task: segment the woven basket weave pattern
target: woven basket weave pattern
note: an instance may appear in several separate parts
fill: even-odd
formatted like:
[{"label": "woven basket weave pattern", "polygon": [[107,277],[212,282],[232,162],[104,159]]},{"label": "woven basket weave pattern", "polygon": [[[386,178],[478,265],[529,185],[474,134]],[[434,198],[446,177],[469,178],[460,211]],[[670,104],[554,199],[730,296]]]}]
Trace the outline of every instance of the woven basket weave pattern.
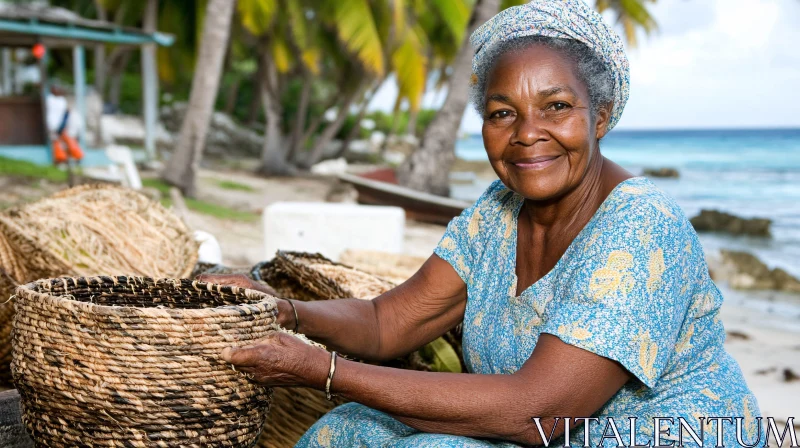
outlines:
[{"label": "woven basket weave pattern", "polygon": [[39,446],[103,446],[136,447],[169,446],[203,447],[207,446],[248,447],[255,443],[264,423],[270,403],[271,390],[256,385],[217,358],[224,347],[250,344],[276,330],[274,298],[260,292],[187,280],[157,280],[140,277],[98,277],[43,280],[17,288],[12,371],[22,399],[24,424]]},{"label": "woven basket weave pattern", "polygon": [[[279,251],[273,260],[254,266],[252,276],[257,280],[264,280],[283,297],[306,301],[329,300],[344,298],[372,299],[394,287],[393,283],[343,264],[334,262],[319,254]],[[342,401],[327,401],[323,392],[308,388],[295,388],[289,391],[276,390],[273,408],[268,418],[268,423],[258,445],[263,448],[291,448],[314,423]],[[416,352],[406,357],[381,364],[385,366],[426,371],[431,370]]]},{"label": "woven basket weave pattern", "polygon": [[63,276],[90,276],[125,273],[145,276],[181,278],[189,274],[197,259],[197,244],[183,222],[159,204],[132,190],[108,185],[89,185],[68,189],[38,201],[0,214],[0,324],[0,383],[10,384],[11,340],[11,316],[14,304],[7,301],[17,286],[39,279]]}]

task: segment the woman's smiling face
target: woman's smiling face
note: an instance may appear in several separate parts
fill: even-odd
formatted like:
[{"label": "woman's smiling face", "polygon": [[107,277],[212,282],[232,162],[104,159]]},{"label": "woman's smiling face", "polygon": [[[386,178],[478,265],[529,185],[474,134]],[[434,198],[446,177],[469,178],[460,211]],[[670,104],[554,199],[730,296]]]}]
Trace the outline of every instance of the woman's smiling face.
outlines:
[{"label": "woman's smiling face", "polygon": [[580,183],[594,158],[599,157],[597,141],[604,136],[609,117],[607,108],[592,114],[588,88],[575,74],[576,64],[567,57],[543,45],[533,45],[526,48],[507,52],[498,59],[488,76],[485,95],[485,111],[482,134],[489,160],[501,181],[509,188],[530,200],[541,201],[557,199],[570,191]]}]

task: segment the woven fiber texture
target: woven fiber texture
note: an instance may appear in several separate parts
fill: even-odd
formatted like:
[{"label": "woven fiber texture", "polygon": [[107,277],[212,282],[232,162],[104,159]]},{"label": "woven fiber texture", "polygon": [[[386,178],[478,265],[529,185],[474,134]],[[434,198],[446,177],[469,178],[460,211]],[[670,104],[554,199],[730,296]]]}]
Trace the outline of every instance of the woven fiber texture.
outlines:
[{"label": "woven fiber texture", "polygon": [[282,293],[286,292],[288,297],[304,300],[327,300],[345,298],[371,299],[391,289],[395,286],[392,282],[379,278],[346,265],[334,262],[319,254],[282,251],[278,251],[272,262],[265,265],[259,270],[259,277]]},{"label": "woven fiber texture", "polygon": [[180,219],[160,204],[135,191],[111,185],[97,185],[72,188],[36,202],[0,214],[0,382],[8,383],[11,348],[6,342],[10,340],[11,320],[1,318],[13,312],[13,304],[7,301],[17,286],[39,279],[63,276],[93,276],[125,273],[140,276],[178,278],[189,276],[197,260],[197,245],[190,231]]},{"label": "woven fiber texture", "polygon": [[397,254],[379,251],[350,249],[343,252],[339,258],[340,262],[397,284],[404,282],[416,273],[425,262],[427,258],[401,254]]},{"label": "woven fiber texture", "polygon": [[[334,262],[319,254],[278,251],[274,259],[254,266],[252,273],[254,279],[264,281],[276,290],[281,297],[305,301],[332,300],[343,298],[354,298],[369,300],[393,288],[396,284],[346,265]],[[259,443],[260,448],[292,448],[302,436],[319,418],[342,402],[326,400],[324,392],[308,388],[276,389],[271,413]],[[417,351],[405,357],[382,363],[383,366],[431,372],[432,367]],[[454,348],[460,354],[460,336]]]},{"label": "woven fiber texture", "polygon": [[83,446],[90,447],[248,447],[254,445],[264,424],[271,400],[271,391],[254,383],[218,358],[224,347],[249,345],[277,330],[275,301],[271,296],[257,291],[194,281],[121,276],[117,277],[65,278],[42,280],[16,288],[12,370],[15,383],[20,393],[25,426],[38,446],[57,447]]}]

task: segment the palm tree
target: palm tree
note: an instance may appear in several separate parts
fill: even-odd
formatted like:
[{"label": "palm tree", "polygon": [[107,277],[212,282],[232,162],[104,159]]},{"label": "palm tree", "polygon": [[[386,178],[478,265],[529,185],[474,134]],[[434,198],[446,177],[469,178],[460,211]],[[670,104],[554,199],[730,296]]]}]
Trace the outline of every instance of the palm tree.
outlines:
[{"label": "palm tree", "polygon": [[646,7],[645,3],[655,3],[656,0],[595,0],[595,7],[600,13],[610,10],[614,12],[617,17],[617,21],[623,29],[627,41],[630,45],[635,47],[637,43],[637,29],[642,28],[647,34],[656,29],[656,22],[650,14]]},{"label": "palm tree", "polygon": [[409,156],[398,170],[398,179],[402,185],[415,189],[445,196],[449,195],[449,172],[455,158],[455,144],[458,129],[467,105],[469,84],[471,69],[472,49],[467,38],[479,26],[497,13],[500,6],[500,0],[476,0],[469,26],[460,48],[452,64],[452,75],[448,88],[448,93],[441,108],[424,133],[421,147]]},{"label": "palm tree", "polygon": [[[271,175],[291,173],[293,163],[309,166],[320,159],[325,149],[343,125],[352,104],[363,98],[374,79],[382,79],[386,73],[386,61],[372,3],[367,0],[345,0],[333,2],[319,2],[308,0],[240,0],[238,9],[243,27],[258,40],[257,49],[264,56],[260,58],[261,97],[266,119],[266,130],[260,172]],[[298,79],[302,82],[296,112],[288,132],[284,134],[282,97],[290,84]],[[336,118],[317,133],[323,122],[321,114],[318,118],[307,121],[311,104],[324,105],[322,111],[332,108],[339,110]],[[308,151],[304,151],[309,140],[313,140]]]},{"label": "palm tree", "polygon": [[182,125],[178,142],[168,163],[161,177],[167,182],[179,188],[186,196],[194,197],[196,190],[196,174],[205,144],[207,130],[218,89],[224,55],[227,46],[235,0],[208,0],[203,28],[200,48],[193,79],[188,109]]},{"label": "palm tree", "polygon": [[[481,24],[490,18],[501,9],[525,3],[525,0],[477,0],[474,7],[468,31],[463,38],[459,51],[451,65],[451,76],[448,85],[448,92],[444,103],[434,119],[429,125],[422,138],[421,146],[405,160],[398,170],[398,179],[404,186],[444,196],[449,196],[449,173],[455,158],[455,144],[463,115],[466,108],[471,70],[471,59],[473,51],[468,42],[468,36]],[[637,27],[649,32],[657,26],[644,5],[657,0],[596,0],[596,8],[600,11],[611,10],[617,15],[618,21],[624,29],[629,44],[635,45]]]},{"label": "palm tree", "polygon": [[[450,73],[447,69],[454,60],[464,39],[473,4],[472,0],[442,0],[424,1],[416,0],[414,6],[414,18],[422,32],[427,45],[421,51],[425,52],[425,66],[412,62],[398,61],[395,66],[398,73],[398,80],[400,95],[398,99],[408,99],[409,118],[406,133],[411,135],[415,133],[417,116],[421,100],[429,80],[432,76],[437,80],[436,85],[437,90],[448,83]],[[413,67],[418,67],[427,69],[419,77],[411,78],[407,88],[402,88],[402,78],[400,74],[407,71],[409,64]]]}]

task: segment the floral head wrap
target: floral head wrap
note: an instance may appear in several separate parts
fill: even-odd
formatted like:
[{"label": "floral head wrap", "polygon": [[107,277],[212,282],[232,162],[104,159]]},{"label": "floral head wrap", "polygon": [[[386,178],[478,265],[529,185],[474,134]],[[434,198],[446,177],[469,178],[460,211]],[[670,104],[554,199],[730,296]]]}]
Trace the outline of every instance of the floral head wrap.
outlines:
[{"label": "floral head wrap", "polygon": [[476,51],[472,64],[474,73],[479,73],[482,65],[490,59],[491,49],[499,43],[527,36],[542,36],[577,40],[583,43],[599,55],[605,63],[613,78],[614,88],[614,104],[608,127],[609,131],[618,123],[629,96],[630,83],[629,76],[629,63],[620,37],[605,23],[600,15],[582,0],[533,0],[525,5],[508,8],[495,16],[478,28],[470,37],[470,42]]}]

